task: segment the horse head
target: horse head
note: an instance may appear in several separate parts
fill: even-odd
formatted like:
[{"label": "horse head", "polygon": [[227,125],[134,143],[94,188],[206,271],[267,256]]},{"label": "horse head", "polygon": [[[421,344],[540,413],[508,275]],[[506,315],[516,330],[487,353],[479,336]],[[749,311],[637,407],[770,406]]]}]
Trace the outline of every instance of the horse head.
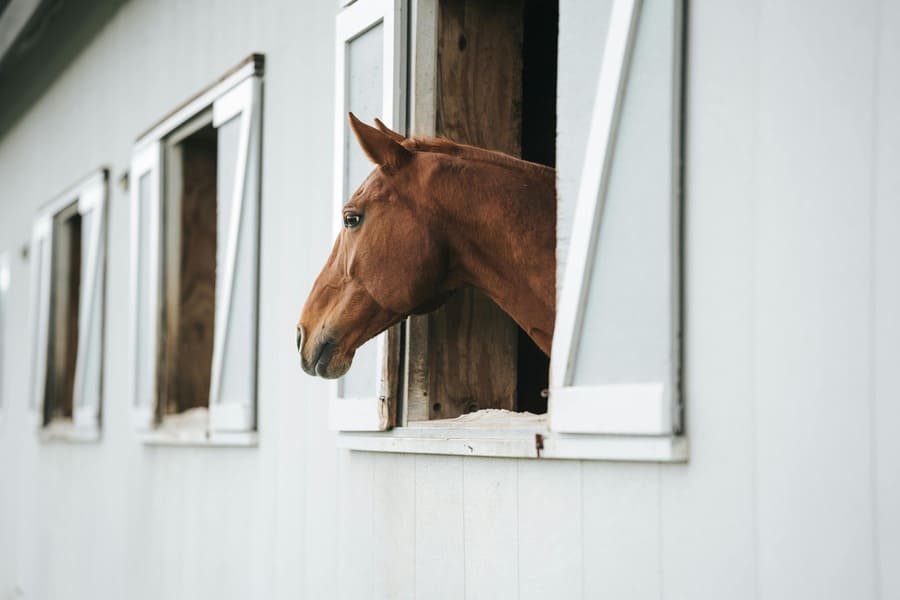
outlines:
[{"label": "horse head", "polygon": [[315,282],[304,306],[297,328],[297,342],[303,368],[308,374],[337,379],[347,372],[357,349],[365,342],[410,314],[427,312],[440,306],[452,292],[444,285],[448,270],[448,255],[443,231],[426,202],[429,159],[403,146],[404,138],[377,121],[378,129],[364,124],[350,113],[350,126],[363,150],[376,166],[343,207],[341,228],[327,262]]}]

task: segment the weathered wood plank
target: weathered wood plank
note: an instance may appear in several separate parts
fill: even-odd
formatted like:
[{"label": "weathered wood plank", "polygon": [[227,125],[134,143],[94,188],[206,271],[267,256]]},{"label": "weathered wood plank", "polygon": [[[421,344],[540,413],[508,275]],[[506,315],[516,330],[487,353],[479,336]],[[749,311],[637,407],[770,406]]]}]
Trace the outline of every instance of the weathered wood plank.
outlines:
[{"label": "weathered wood plank", "polygon": [[168,203],[166,233],[173,237],[165,248],[174,255],[167,257],[165,321],[163,370],[164,386],[163,410],[165,414],[176,414],[189,409],[208,406],[213,348],[215,303],[217,224],[217,143],[215,130],[210,127],[193,134],[178,145],[178,181],[172,184],[179,194]]},{"label": "weathered wood plank", "polygon": [[[521,155],[521,137],[523,1],[514,0],[486,3],[473,0],[445,0],[439,6],[435,90],[435,134],[461,142]],[[428,317],[428,417],[432,419],[448,418],[486,408],[515,409],[517,385],[517,327],[511,319],[482,294],[470,289],[459,293],[442,309]]]}]

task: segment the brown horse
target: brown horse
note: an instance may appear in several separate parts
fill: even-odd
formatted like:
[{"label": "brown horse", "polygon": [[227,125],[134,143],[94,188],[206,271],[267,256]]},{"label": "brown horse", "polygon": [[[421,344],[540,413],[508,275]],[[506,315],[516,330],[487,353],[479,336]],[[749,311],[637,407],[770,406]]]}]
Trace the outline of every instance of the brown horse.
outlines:
[{"label": "brown horse", "polygon": [[362,149],[377,166],[342,208],[343,226],[325,266],[313,285],[297,327],[297,341],[303,369],[310,374],[335,379],[348,371],[356,348],[408,315],[425,313],[440,307],[455,291],[469,286],[481,290],[518,323],[545,353],[549,354],[555,318],[555,170],[498,153],[439,139],[407,139],[376,121],[378,130],[349,115],[350,125]]}]

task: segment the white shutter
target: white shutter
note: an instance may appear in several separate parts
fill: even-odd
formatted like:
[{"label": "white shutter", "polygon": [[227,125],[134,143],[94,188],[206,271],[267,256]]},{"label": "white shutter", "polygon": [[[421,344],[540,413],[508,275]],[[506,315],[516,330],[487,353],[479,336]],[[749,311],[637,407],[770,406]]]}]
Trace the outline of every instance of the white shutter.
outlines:
[{"label": "white shutter", "polygon": [[679,366],[680,354],[680,189],[679,168],[680,134],[681,4],[679,0],[642,3],[638,0],[614,0],[612,9],[576,205],[570,249],[566,258],[551,357],[550,429],[568,433],[671,435],[680,430]]},{"label": "white shutter", "polygon": [[[351,111],[370,124],[376,116],[395,130],[405,130],[406,0],[356,0],[337,15],[335,147],[335,234],[340,231],[341,207],[373,167],[358,146],[347,123],[347,112]],[[393,362],[388,355],[388,334],[383,333],[359,348],[350,371],[336,383],[330,406],[330,424],[332,429],[348,431],[381,431],[391,427],[389,399],[392,391],[388,389],[390,379],[387,369]]]},{"label": "white shutter", "polygon": [[153,141],[138,148],[133,155],[129,177],[131,213],[131,358],[131,385],[133,408],[133,422],[136,429],[144,430],[152,428],[156,422],[158,339],[160,264],[161,258],[161,142]]},{"label": "white shutter", "polygon": [[31,273],[30,308],[30,336],[31,344],[30,357],[31,361],[30,378],[30,407],[35,423],[40,426],[43,422],[43,400],[46,381],[50,296],[51,258],[52,254],[51,241],[52,217],[45,214],[38,217],[34,224],[29,254]]},{"label": "white shutter", "polygon": [[103,334],[105,261],[107,173],[103,171],[86,183],[79,193],[78,211],[81,216],[82,238],[86,251],[82,255],[79,313],[79,332],[73,398],[73,418],[76,429],[95,432],[99,427],[102,387]]},{"label": "white shutter", "polygon": [[210,414],[210,430],[214,432],[249,431],[256,428],[256,399],[259,215],[260,167],[260,111],[261,79],[252,75],[218,98],[213,105],[213,125],[218,131],[218,218],[215,326],[209,406]]}]

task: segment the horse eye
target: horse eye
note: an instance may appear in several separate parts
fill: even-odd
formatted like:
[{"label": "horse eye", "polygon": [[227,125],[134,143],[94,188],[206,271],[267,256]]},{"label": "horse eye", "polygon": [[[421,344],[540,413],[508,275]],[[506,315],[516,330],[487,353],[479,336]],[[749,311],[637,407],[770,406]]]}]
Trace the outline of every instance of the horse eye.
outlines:
[{"label": "horse eye", "polygon": [[343,218],[344,227],[350,229],[354,228],[360,225],[362,219],[361,215],[355,214],[346,214]]}]

